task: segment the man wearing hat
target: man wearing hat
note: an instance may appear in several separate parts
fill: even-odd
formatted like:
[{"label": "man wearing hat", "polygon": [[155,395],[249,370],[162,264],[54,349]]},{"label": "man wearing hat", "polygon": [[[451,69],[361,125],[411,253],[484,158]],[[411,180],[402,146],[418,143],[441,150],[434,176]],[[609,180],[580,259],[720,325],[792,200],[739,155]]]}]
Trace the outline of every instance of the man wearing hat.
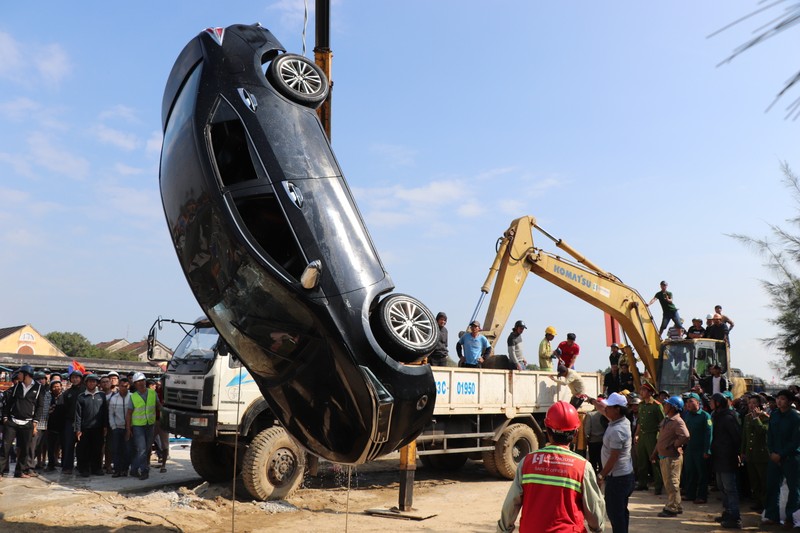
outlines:
[{"label": "man wearing hat", "polygon": [[635,390],[634,379],[633,375],[630,371],[628,361],[625,359],[621,359],[619,366],[619,374],[620,388],[623,390]]},{"label": "man wearing hat", "polygon": [[664,404],[665,418],[661,423],[656,448],[651,455],[651,461],[658,462],[661,470],[661,475],[667,495],[667,502],[662,511],[658,513],[658,517],[674,517],[683,512],[681,503],[680,484],[680,479],[683,461],[681,449],[688,441],[690,436],[687,428],[681,416],[684,406],[683,400],[677,396],[671,396]]},{"label": "man wearing hat", "polygon": [[721,375],[721,366],[718,364],[714,364],[710,369],[710,375],[700,380],[700,385],[705,393],[711,395],[718,393],[723,393],[728,390],[728,381],[725,377]]},{"label": "man wearing hat", "polygon": [[682,321],[679,315],[678,310],[673,301],[673,296],[671,292],[666,289],[668,285],[666,281],[661,281],[660,286],[661,290],[655,294],[655,295],[648,304],[648,307],[658,300],[662,308],[662,321],[659,330],[659,336],[661,336],[668,325],[671,320],[677,328],[682,328]]},{"label": "man wearing hat", "polygon": [[[713,433],[711,447],[712,466],[716,474],[717,487],[722,494],[723,506],[723,512],[720,518],[721,526],[725,528],[741,529],[737,475],[739,464],[739,456],[741,445],[741,430],[736,413],[729,406],[727,397],[719,393],[714,393],[712,397],[714,405],[714,410],[712,415],[713,425]],[[788,521],[792,519],[787,515]]]},{"label": "man wearing hat", "polygon": [[766,476],[769,460],[769,453],[767,445],[767,434],[770,417],[763,408],[764,400],[759,394],[753,394],[748,400],[748,412],[743,419],[742,444],[740,454],[745,464],[753,502],[751,509],[761,513],[764,509],[764,498],[766,491]]},{"label": "man wearing hat", "polygon": [[487,338],[481,334],[481,326],[479,321],[475,320],[470,323],[468,332],[461,336],[456,346],[457,354],[459,358],[460,366],[471,368],[480,368],[485,359],[491,354],[491,346]]},{"label": "man wearing hat", "polygon": [[75,417],[75,411],[78,398],[82,393],[84,389],[83,384],[83,373],[79,370],[73,370],[69,376],[70,387],[59,397],[59,401],[64,405],[64,429],[62,435],[62,474],[69,475],[73,473],[75,458],[75,444],[76,446],[74,425]]},{"label": "man wearing hat", "polygon": [[571,392],[572,396],[570,400],[570,404],[577,409],[583,403],[585,387],[580,374],[576,371],[560,363],[557,368],[558,372],[557,376],[550,376],[550,379],[562,386],[567,386]]},{"label": "man wearing hat", "polygon": [[767,488],[764,517],[767,524],[778,524],[780,520],[779,501],[781,487],[784,479],[788,487],[788,497],[785,508],[786,526],[793,524],[793,515],[800,505],[800,413],[791,407],[795,396],[788,390],[784,389],[777,393],[775,400],[778,407],[771,412],[767,436],[767,444],[770,455],[767,472]]},{"label": "man wearing hat", "polygon": [[0,458],[0,478],[6,469],[13,442],[15,438],[19,452],[15,469],[14,477],[31,477],[36,475],[33,454],[33,441],[37,433],[38,420],[41,418],[44,407],[44,392],[41,385],[34,380],[34,373],[31,365],[22,365],[17,374],[23,378],[6,392],[6,398],[2,412],[3,432],[3,454]]},{"label": "man wearing hat", "polygon": [[623,355],[621,351],[618,343],[613,342],[610,347],[611,351],[609,355],[609,363],[611,366],[615,365],[619,365],[620,360]]},{"label": "man wearing hat", "polygon": [[686,501],[692,501],[696,504],[706,504],[708,495],[708,475],[707,460],[711,452],[710,448],[712,432],[712,423],[710,414],[702,409],[700,396],[692,391],[685,401],[686,412],[684,420],[690,435],[689,441],[685,449],[684,458],[684,469],[686,496]]},{"label": "man wearing hat", "polygon": [[545,335],[539,345],[538,353],[539,363],[539,369],[543,371],[551,371],[553,367],[552,366],[553,350],[551,346],[551,342],[555,337],[557,333],[555,328],[549,325],[545,330]]},{"label": "man wearing hat", "polygon": [[627,399],[622,395],[616,392],[611,394],[600,408],[603,415],[608,419],[609,423],[603,437],[601,453],[601,459],[603,466],[598,475],[598,481],[605,486],[606,510],[614,533],[627,533],[629,524],[628,500],[633,491],[635,483],[635,477],[631,452],[631,432],[630,423],[627,417]]},{"label": "man wearing hat", "polygon": [[656,447],[660,425],[665,417],[662,405],[653,398],[655,391],[654,386],[645,380],[641,385],[640,392],[641,402],[638,409],[638,426],[635,433],[637,482],[636,490],[647,490],[648,475],[651,470],[654,482],[655,494],[662,494],[662,480],[660,468],[652,464],[650,459]]},{"label": "man wearing hat", "polygon": [[436,320],[438,327],[438,332],[437,341],[433,351],[428,357],[428,361],[431,366],[447,366],[447,362],[449,358],[448,345],[448,331],[446,327],[447,320],[447,316],[443,311],[436,314]]},{"label": "man wearing hat", "polygon": [[49,390],[47,376],[43,371],[36,371],[34,377],[35,381],[41,385],[44,396],[44,404],[40,418],[38,419],[37,432],[32,444],[33,448],[34,463],[37,470],[44,468],[47,456],[47,445],[48,422],[50,407],[52,401],[52,397]]},{"label": "man wearing hat", "polygon": [[145,375],[137,371],[133,376],[134,391],[130,393],[130,402],[128,406],[126,422],[126,438],[133,441],[133,452],[131,468],[132,475],[138,476],[141,481],[149,478],[149,468],[150,449],[153,442],[158,400],[155,390],[147,387]]},{"label": "man wearing hat", "polygon": [[511,365],[520,370],[526,369],[527,364],[523,354],[523,343],[522,334],[527,327],[522,320],[517,320],[507,340],[508,351],[508,355]]},{"label": "man wearing hat", "polygon": [[87,375],[84,380],[86,388],[78,398],[73,428],[74,428],[77,445],[77,463],[79,474],[84,477],[92,475],[103,475],[102,462],[102,457],[104,441],[104,434],[108,425],[108,418],[107,401],[105,393],[98,388],[99,377],[93,373]]},{"label": "man wearing hat", "polygon": [[107,374],[109,378],[110,384],[110,388],[112,392],[117,392],[119,384],[119,375],[116,371],[112,371]]},{"label": "man wearing hat", "polygon": [[63,392],[62,383],[59,374],[53,374],[51,380],[49,389],[51,396],[51,403],[48,418],[47,445],[47,455],[48,461],[46,471],[51,472],[55,470],[56,466],[60,464],[58,460],[61,450],[61,443],[63,442],[64,416],[64,403],[58,401]]},{"label": "man wearing hat", "polygon": [[687,338],[693,339],[694,338],[703,338],[705,334],[705,328],[703,328],[702,323],[703,322],[701,318],[692,318],[692,324],[687,331]]},{"label": "man wearing hat", "polygon": [[514,532],[516,518],[522,510],[519,529],[520,533],[530,533],[548,531],[587,531],[596,532],[604,530],[604,499],[597,482],[596,475],[589,461],[568,449],[580,427],[580,420],[576,409],[566,402],[558,401],[548,409],[544,422],[548,441],[548,445],[527,455],[519,462],[516,473],[503,505],[500,518],[497,523],[497,532]]}]

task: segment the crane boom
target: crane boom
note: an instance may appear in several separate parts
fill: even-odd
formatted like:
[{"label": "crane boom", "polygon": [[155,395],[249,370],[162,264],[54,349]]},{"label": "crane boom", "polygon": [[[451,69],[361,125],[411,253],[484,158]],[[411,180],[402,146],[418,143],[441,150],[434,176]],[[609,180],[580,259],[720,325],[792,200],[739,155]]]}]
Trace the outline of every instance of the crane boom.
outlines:
[{"label": "crane boom", "polygon": [[[655,379],[661,341],[654,321],[646,302],[636,290],[626,285],[615,276],[601,269],[561,240],[554,238],[537,226],[533,216],[525,216],[514,220],[498,243],[496,256],[481,290],[486,295],[494,284],[485,320],[485,334],[494,347],[518,297],[528,273],[532,273],[565,290],[615,318],[625,332],[649,375]],[[571,256],[571,260],[540,249],[534,246],[532,228],[537,229],[555,242],[556,246]],[[630,365],[638,383],[639,379],[635,365]],[[627,353],[632,356],[629,347]]]}]

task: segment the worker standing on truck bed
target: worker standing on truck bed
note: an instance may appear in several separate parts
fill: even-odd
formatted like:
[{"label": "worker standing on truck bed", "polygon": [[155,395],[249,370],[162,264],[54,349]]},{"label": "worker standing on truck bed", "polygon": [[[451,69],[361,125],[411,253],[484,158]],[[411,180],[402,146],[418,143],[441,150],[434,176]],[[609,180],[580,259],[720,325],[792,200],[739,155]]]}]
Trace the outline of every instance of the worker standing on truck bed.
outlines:
[{"label": "worker standing on truck bed", "polygon": [[447,316],[443,311],[436,314],[436,320],[438,327],[438,332],[437,341],[433,351],[428,357],[428,361],[431,366],[447,366],[447,361],[449,357],[448,348],[448,331],[446,327],[447,320]]},{"label": "worker standing on truck bed", "polygon": [[555,351],[555,353],[560,361],[568,368],[574,368],[574,364],[580,352],[580,346],[575,342],[576,338],[576,333],[567,333],[567,340],[560,343]]},{"label": "worker standing on truck bed", "polygon": [[481,326],[479,321],[475,320],[469,324],[469,332],[461,336],[456,346],[457,353],[461,366],[468,368],[480,368],[485,358],[489,356],[491,352],[491,346],[487,338],[481,334]]},{"label": "worker standing on truck bed", "polygon": [[543,371],[552,371],[552,363],[553,351],[551,346],[551,342],[557,334],[556,329],[549,325],[545,330],[545,335],[539,345],[538,356],[539,354],[539,368]]},{"label": "worker standing on truck bed", "polygon": [[508,355],[511,365],[520,370],[524,370],[527,365],[523,353],[523,343],[522,334],[527,327],[522,320],[517,320],[507,340],[508,351]]},{"label": "worker standing on truck bed", "polygon": [[662,317],[662,321],[659,330],[659,336],[661,336],[671,320],[675,325],[677,327],[682,328],[682,321],[679,315],[678,310],[673,301],[673,296],[671,292],[666,290],[668,285],[666,281],[661,281],[660,284],[661,290],[655,294],[655,295],[648,304],[648,306],[652,305],[657,299],[661,305],[663,314]]},{"label": "worker standing on truck bed", "polygon": [[586,459],[568,449],[581,425],[576,409],[566,402],[558,401],[549,408],[544,421],[549,445],[527,455],[518,465],[515,476],[505,500],[497,526],[497,532],[510,532],[514,530],[514,524],[521,508],[522,512],[519,531],[523,533],[555,533],[567,531],[584,531],[586,526],[592,532],[602,531],[604,527],[605,503],[592,466]]}]

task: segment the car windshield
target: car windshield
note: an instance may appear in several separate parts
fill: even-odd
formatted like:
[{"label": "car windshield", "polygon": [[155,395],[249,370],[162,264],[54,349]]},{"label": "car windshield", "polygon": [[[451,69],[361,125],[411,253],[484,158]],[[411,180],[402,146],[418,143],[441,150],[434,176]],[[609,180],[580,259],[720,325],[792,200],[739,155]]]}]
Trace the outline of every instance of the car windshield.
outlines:
[{"label": "car windshield", "polygon": [[172,361],[196,359],[213,359],[219,336],[215,328],[194,328],[184,338],[175,350]]}]

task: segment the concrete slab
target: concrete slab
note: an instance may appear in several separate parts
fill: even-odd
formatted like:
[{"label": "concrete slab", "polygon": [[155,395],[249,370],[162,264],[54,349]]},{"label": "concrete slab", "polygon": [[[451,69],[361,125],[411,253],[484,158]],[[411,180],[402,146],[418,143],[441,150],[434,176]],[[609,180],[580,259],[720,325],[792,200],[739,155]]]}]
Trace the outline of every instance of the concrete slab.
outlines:
[{"label": "concrete slab", "polygon": [[160,473],[157,466],[151,465],[150,476],[146,481],[128,477],[113,478],[111,475],[84,477],[61,474],[60,468],[53,472],[42,472],[39,477],[25,479],[9,477],[0,478],[0,518],[16,516],[35,510],[52,506],[67,507],[82,500],[92,493],[102,492],[123,493],[141,493],[175,486],[199,484],[203,482],[191,466],[188,443],[173,443],[170,447],[170,458],[167,464],[167,472]]}]

